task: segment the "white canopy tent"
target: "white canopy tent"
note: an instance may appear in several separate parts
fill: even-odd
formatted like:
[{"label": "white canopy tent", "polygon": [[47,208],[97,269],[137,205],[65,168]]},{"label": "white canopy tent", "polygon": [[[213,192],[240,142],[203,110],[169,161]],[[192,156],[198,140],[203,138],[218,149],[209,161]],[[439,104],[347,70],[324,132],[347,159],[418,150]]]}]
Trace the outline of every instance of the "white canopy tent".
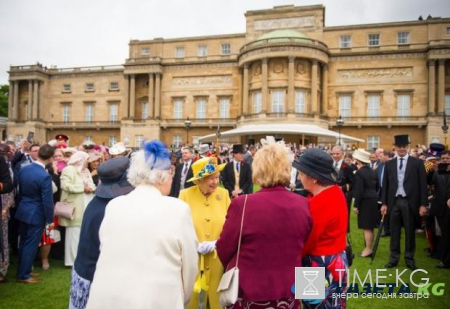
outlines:
[{"label": "white canopy tent", "polygon": [[[314,125],[306,124],[264,124],[262,125],[244,125],[228,131],[221,132],[221,139],[226,138],[245,135],[261,134],[262,135],[291,134],[324,137],[333,137],[337,140],[339,137],[339,133]],[[360,142],[364,144],[365,140],[343,134],[340,134],[340,137],[343,142]],[[217,137],[216,134],[210,134],[199,138],[199,142],[210,142],[215,141]]]}]

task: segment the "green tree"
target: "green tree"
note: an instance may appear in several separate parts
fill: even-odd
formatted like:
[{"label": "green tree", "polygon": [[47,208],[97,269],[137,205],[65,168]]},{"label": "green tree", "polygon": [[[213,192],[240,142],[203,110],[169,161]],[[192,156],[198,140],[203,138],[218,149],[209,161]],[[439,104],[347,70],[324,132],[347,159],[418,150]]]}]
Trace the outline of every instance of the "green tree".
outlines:
[{"label": "green tree", "polygon": [[0,85],[0,116],[3,117],[7,117],[8,115],[8,107],[9,89],[9,85]]}]

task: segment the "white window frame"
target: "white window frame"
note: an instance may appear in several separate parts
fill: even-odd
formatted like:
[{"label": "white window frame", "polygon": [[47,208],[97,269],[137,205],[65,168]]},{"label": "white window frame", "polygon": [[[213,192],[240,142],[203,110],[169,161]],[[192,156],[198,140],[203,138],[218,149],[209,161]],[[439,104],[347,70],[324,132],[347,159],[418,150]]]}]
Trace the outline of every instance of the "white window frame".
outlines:
[{"label": "white window frame", "polygon": [[150,48],[148,47],[142,47],[141,50],[141,54],[144,55],[150,55]]},{"label": "white window frame", "polygon": [[109,121],[112,122],[117,122],[118,120],[118,103],[110,103],[109,106]]},{"label": "white window frame", "polygon": [[221,55],[230,55],[231,53],[231,44],[229,43],[222,43],[221,46]]},{"label": "white window frame", "polygon": [[109,89],[113,91],[121,89],[119,87],[119,83],[117,82],[112,82],[110,83],[110,87]]},{"label": "white window frame", "polygon": [[444,105],[445,107],[445,111],[446,115],[450,115],[450,94],[445,94],[445,101],[444,99],[445,105]]},{"label": "white window frame", "polygon": [[197,56],[200,57],[204,57],[208,56],[208,46],[206,45],[198,45]]},{"label": "white window frame", "polygon": [[182,99],[175,99],[174,102],[174,106],[173,113],[174,111],[173,118],[176,119],[183,119],[183,112],[184,100]]},{"label": "white window frame", "polygon": [[296,92],[295,90],[295,113],[306,113],[306,95],[305,91],[301,91],[297,90]]},{"label": "white window frame", "polygon": [[149,115],[149,103],[148,101],[144,101],[143,103],[142,101],[142,119],[147,119]]},{"label": "white window frame", "polygon": [[380,146],[380,136],[374,135],[373,136],[369,135],[368,137],[367,135],[367,149],[370,150],[375,148],[379,148]]},{"label": "white window frame", "polygon": [[219,101],[219,118],[223,119],[227,119],[230,118],[230,98],[220,98]]},{"label": "white window frame", "polygon": [[66,104],[65,103],[62,107],[63,110],[62,115],[62,120],[64,123],[68,123],[70,120],[70,105]]},{"label": "white window frame", "polygon": [[253,93],[253,110],[255,114],[257,114],[261,113],[262,109],[262,92],[260,91],[256,91],[254,92]]},{"label": "white window frame", "polygon": [[340,48],[351,48],[352,46],[352,36],[350,35],[341,35],[340,38]]},{"label": "white window frame", "polygon": [[17,145],[20,144],[23,139],[23,135],[21,134],[17,134],[16,137],[16,143]]},{"label": "white window frame", "polygon": [[142,144],[144,141],[145,140],[144,135],[138,134],[140,135],[135,135],[135,138],[134,147],[139,148],[141,148]]},{"label": "white window frame", "polygon": [[95,91],[95,87],[94,83],[86,83],[85,87],[85,91],[88,92],[93,92]]},{"label": "white window frame", "polygon": [[339,115],[343,118],[347,118],[351,117],[351,111],[352,95],[350,94],[341,94],[343,95],[339,95]]},{"label": "white window frame", "polygon": [[410,32],[408,31],[402,31],[397,33],[397,44],[400,45],[406,45],[410,44]]},{"label": "white window frame", "polygon": [[108,140],[109,146],[110,147],[111,147],[115,144],[117,143],[117,137],[115,136],[109,136]]},{"label": "white window frame", "polygon": [[376,47],[380,46],[380,34],[378,33],[374,34],[368,34],[368,46],[371,47]]},{"label": "white window frame", "polygon": [[397,116],[400,117],[408,117],[410,116],[411,98],[411,94],[407,93],[400,93],[398,94],[397,95]]},{"label": "white window frame", "polygon": [[175,49],[175,58],[185,58],[185,47],[183,46],[177,46]]},{"label": "white window frame", "polygon": [[380,117],[380,113],[381,97],[379,94],[368,94],[367,101],[367,117],[375,118]]},{"label": "white window frame", "polygon": [[91,103],[87,103],[85,107],[85,121],[88,122],[92,122],[94,119],[94,105]]},{"label": "white window frame", "polygon": [[63,84],[63,92],[71,92],[71,84]]},{"label": "white window frame", "polygon": [[172,145],[176,147],[177,148],[183,143],[182,136],[180,135],[175,135],[174,134],[173,139]]},{"label": "white window frame", "polygon": [[285,90],[273,90],[271,94],[272,96],[272,113],[284,113]]},{"label": "white window frame", "polygon": [[207,99],[205,98],[198,98],[196,101],[196,118],[199,119],[204,119],[206,118],[207,108]]},{"label": "white window frame", "polygon": [[93,141],[93,137],[90,135],[86,135],[84,139],[85,142],[92,142]]}]

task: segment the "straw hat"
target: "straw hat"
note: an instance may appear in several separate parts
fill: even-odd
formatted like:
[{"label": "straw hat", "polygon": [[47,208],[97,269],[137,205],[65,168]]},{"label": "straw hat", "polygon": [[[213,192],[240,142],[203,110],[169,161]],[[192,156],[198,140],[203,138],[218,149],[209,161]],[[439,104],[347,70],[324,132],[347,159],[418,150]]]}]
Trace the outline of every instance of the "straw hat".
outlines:
[{"label": "straw hat", "polygon": [[354,151],[352,155],[354,159],[355,159],[361,162],[369,164],[371,163],[370,158],[370,153],[362,149],[358,149]]},{"label": "straw hat", "polygon": [[217,158],[215,157],[207,157],[199,159],[192,164],[192,168],[194,177],[193,177],[186,182],[191,182],[195,180],[201,179],[217,173],[222,171],[226,164],[226,163],[218,165],[217,162]]}]

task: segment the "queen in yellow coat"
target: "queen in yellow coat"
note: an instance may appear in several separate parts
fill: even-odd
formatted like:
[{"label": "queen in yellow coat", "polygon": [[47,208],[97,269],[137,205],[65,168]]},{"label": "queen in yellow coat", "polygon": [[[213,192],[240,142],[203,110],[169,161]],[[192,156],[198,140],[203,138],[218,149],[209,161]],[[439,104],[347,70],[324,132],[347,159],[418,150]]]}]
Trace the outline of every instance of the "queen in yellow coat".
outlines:
[{"label": "queen in yellow coat", "polygon": [[187,181],[193,181],[196,185],[180,192],[179,198],[184,201],[190,206],[197,237],[199,242],[198,251],[200,255],[203,255],[204,265],[199,265],[199,277],[202,266],[203,268],[203,273],[206,278],[206,283],[209,287],[208,291],[200,294],[194,293],[188,306],[188,309],[198,309],[200,300],[205,304],[204,308],[216,309],[220,309],[219,295],[216,291],[224,270],[222,265],[215,252],[215,244],[222,230],[227,212],[230,202],[228,191],[222,188],[218,187],[220,171],[224,168],[225,164],[217,165],[217,159],[214,157],[205,157],[194,162],[192,166],[194,177]]}]

